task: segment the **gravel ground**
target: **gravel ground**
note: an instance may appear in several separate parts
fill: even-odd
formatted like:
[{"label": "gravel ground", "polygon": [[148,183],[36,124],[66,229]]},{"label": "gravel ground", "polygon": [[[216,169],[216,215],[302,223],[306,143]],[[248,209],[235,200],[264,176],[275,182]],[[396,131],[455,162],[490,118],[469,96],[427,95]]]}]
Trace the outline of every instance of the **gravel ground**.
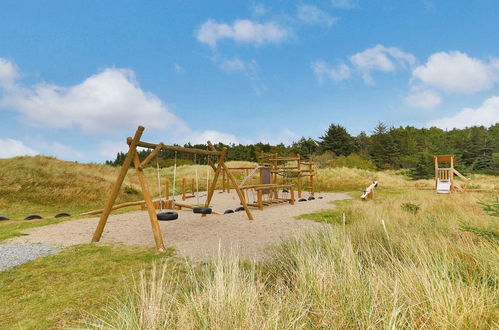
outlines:
[{"label": "gravel ground", "polygon": [[53,246],[53,245],[37,243],[39,244],[0,244],[0,271],[3,271],[9,268],[19,265],[23,264],[38,257],[43,257],[60,252],[61,251]]},{"label": "gravel ground", "polygon": [[[323,193],[323,198],[305,202],[298,202],[294,205],[284,204],[268,206],[261,211],[252,208],[255,221],[249,221],[244,211],[225,215],[210,215],[203,218],[198,214],[193,214],[191,210],[179,211],[179,221],[161,221],[160,225],[165,245],[174,247],[180,256],[188,257],[194,260],[205,260],[215,256],[220,252],[226,253],[233,252],[249,259],[257,259],[265,257],[265,248],[287,238],[323,228],[326,224],[305,220],[296,220],[293,216],[336,207],[328,202],[335,200],[349,199],[348,195],[337,193]],[[89,243],[98,222],[99,217],[73,220],[23,231],[28,236],[22,236],[11,239],[8,243],[41,243],[58,246],[67,246],[85,243]],[[153,247],[154,243],[149,218],[146,211],[135,211],[127,213],[112,215],[109,219],[104,231],[101,243],[115,243]],[[239,200],[233,190],[230,194],[216,192],[213,201],[214,210],[221,212],[227,209],[233,209],[239,206]],[[196,201],[191,199],[185,202],[192,203]]]}]

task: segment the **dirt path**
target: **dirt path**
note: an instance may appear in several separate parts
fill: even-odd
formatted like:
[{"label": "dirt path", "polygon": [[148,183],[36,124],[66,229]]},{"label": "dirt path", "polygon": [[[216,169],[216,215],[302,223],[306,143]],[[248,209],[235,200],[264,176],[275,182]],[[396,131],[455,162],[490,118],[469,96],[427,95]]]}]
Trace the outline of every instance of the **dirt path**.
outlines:
[{"label": "dirt path", "polygon": [[[266,207],[263,211],[252,209],[255,218],[254,222],[247,220],[245,212],[240,212],[224,215],[210,215],[201,219],[200,214],[194,214],[190,211],[179,211],[179,220],[173,221],[159,222],[166,246],[173,246],[177,251],[178,255],[188,257],[194,260],[204,260],[217,254],[219,249],[225,253],[231,250],[248,259],[261,258],[264,254],[263,249],[270,245],[278,243],[281,239],[291,237],[304,232],[321,228],[324,224],[306,220],[296,220],[293,216],[335,207],[328,202],[335,200],[349,199],[349,195],[337,193],[321,194],[325,198],[304,202],[297,202],[294,206],[283,204]],[[67,246],[89,242],[98,222],[98,218],[86,218],[30,229],[23,232],[29,235],[11,239],[8,243],[39,243],[54,244],[60,246]],[[101,242],[108,243],[120,243],[128,245],[154,246],[154,242],[148,216],[146,211],[135,211],[129,213],[113,215],[108,220]],[[222,212],[227,209],[235,209],[239,203],[235,194],[220,193],[216,192],[213,200],[214,210]],[[191,199],[187,201],[194,204],[195,200]]]}]

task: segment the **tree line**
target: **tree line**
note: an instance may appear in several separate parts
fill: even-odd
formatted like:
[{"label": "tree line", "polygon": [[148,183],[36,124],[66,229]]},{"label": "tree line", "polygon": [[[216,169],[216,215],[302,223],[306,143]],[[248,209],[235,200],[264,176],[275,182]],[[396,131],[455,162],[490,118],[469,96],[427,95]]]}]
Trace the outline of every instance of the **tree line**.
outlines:
[{"label": "tree line", "polygon": [[[227,145],[219,143],[214,146],[219,150],[228,146],[227,160],[236,160],[257,161],[260,153],[275,153],[281,156],[297,154],[306,159],[312,158],[326,160],[323,165],[347,164],[349,159],[366,161],[363,164],[371,164],[374,169],[410,169],[410,174],[415,178],[430,177],[433,173],[433,155],[440,154],[453,154],[457,156],[459,170],[465,172],[481,172],[493,174],[499,174],[499,122],[488,128],[481,126],[477,126],[461,129],[444,130],[436,127],[428,128],[418,128],[410,126],[400,127],[389,127],[383,123],[379,123],[370,134],[362,132],[356,136],[351,135],[346,128],[338,124],[331,124],[322,136],[317,139],[303,137],[297,141],[287,146],[283,144],[274,145],[259,143],[246,145],[238,144]],[[215,161],[205,156],[195,156],[184,153],[177,153],[177,164],[206,164]],[[158,166],[172,166],[175,155],[174,151],[162,150],[158,156]],[[119,152],[115,160],[105,162],[111,165],[122,165],[126,154]],[[187,148],[209,149],[206,144],[189,144],[183,146]],[[142,160],[152,151],[140,150],[139,156]],[[154,161],[151,166],[156,166]]]}]

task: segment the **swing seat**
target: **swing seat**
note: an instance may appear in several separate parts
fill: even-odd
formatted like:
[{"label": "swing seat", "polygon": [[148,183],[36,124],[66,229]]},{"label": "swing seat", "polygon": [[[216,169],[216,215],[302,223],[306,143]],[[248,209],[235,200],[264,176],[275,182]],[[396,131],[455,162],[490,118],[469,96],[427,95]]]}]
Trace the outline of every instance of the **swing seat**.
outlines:
[{"label": "swing seat", "polygon": [[10,220],[10,219],[6,217],[0,216],[0,221],[3,221]]},{"label": "swing seat", "polygon": [[170,221],[178,219],[178,213],[173,211],[169,211],[167,212],[163,212],[157,213],[157,219],[161,221]]},{"label": "swing seat", "polygon": [[43,218],[39,215],[35,215],[37,214],[33,215],[30,215],[23,219],[26,220],[30,220],[41,219]]},{"label": "swing seat", "polygon": [[229,209],[225,211],[224,210],[224,214],[229,214],[234,213],[234,211],[230,209]]},{"label": "swing seat", "polygon": [[70,217],[71,215],[67,213],[59,213],[55,215],[54,218]]},{"label": "swing seat", "polygon": [[235,209],[234,212],[238,212],[246,210],[243,208],[245,207],[239,207]]},{"label": "swing seat", "polygon": [[301,198],[297,201],[300,202],[304,202],[308,200],[304,198],[303,198]]},{"label": "swing seat", "polygon": [[212,209],[208,207],[194,207],[193,209],[193,213],[200,214],[210,214],[212,213]]}]

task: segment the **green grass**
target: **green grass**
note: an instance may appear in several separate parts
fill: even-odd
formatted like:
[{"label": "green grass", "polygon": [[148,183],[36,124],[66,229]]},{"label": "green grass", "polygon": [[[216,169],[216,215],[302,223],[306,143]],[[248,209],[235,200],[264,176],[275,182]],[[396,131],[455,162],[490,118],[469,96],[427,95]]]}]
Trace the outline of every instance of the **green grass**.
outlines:
[{"label": "green grass", "polygon": [[300,215],[295,217],[297,219],[304,219],[331,224],[343,224],[344,218],[346,224],[351,222],[352,218],[351,206],[352,202],[351,200],[341,200],[332,202],[333,205],[335,205],[335,208],[330,209],[317,212]]},{"label": "green grass", "polygon": [[[159,255],[152,250],[117,246],[95,245],[80,245],[64,249],[61,253],[34,260],[28,263],[0,273],[0,294],[2,305],[0,309],[0,328],[4,329],[21,328],[25,329],[62,328],[77,324],[80,320],[100,311],[108,304],[113,304],[115,300],[126,296],[127,288],[133,285],[132,274],[136,274],[143,269],[150,269],[153,262],[164,260],[174,252],[170,250],[166,255]],[[166,260],[173,268],[177,269],[175,259]]]}]

